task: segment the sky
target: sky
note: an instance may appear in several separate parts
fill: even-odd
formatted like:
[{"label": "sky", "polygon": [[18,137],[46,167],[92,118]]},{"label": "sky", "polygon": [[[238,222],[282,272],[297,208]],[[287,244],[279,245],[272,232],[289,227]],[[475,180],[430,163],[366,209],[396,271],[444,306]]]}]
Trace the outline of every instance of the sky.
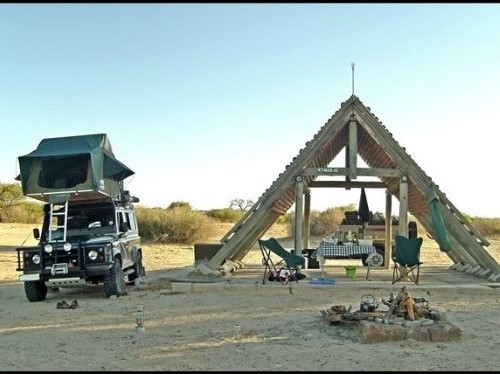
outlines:
[{"label": "sky", "polygon": [[[354,62],[354,93],[373,112],[459,211],[470,216],[500,218],[499,174],[496,170],[499,157],[500,41],[500,4],[440,4],[232,3],[68,4],[0,3],[0,183],[14,183],[19,171],[18,157],[32,152],[43,138],[102,133],[108,134],[115,156],[136,173],[125,180],[126,188],[146,206],[167,208],[172,202],[187,202],[195,209],[205,210],[229,207],[234,198],[257,201],[320,129],[352,94]],[[359,203],[359,190],[313,188],[310,208],[318,210]],[[365,190],[371,211],[385,212],[384,190]],[[344,157],[337,156],[330,165],[344,167]],[[397,214],[398,200],[393,197],[393,209]]]}]

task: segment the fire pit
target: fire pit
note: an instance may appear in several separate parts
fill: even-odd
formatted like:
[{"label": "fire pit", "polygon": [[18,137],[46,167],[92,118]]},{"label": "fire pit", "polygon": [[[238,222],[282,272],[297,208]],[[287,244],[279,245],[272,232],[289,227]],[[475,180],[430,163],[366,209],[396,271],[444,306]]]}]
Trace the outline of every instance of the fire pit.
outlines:
[{"label": "fire pit", "polygon": [[359,341],[366,343],[383,342],[410,339],[422,341],[443,342],[462,340],[462,330],[447,321],[443,313],[429,308],[428,301],[424,298],[415,298],[411,296],[404,286],[394,298],[392,292],[387,300],[383,299],[381,301],[388,309],[384,311],[378,310],[379,303],[375,302],[375,297],[369,293],[362,296],[359,310],[352,311],[352,307],[347,308],[341,305],[335,305],[321,311],[322,316],[332,325],[341,327],[356,328],[360,331]]}]

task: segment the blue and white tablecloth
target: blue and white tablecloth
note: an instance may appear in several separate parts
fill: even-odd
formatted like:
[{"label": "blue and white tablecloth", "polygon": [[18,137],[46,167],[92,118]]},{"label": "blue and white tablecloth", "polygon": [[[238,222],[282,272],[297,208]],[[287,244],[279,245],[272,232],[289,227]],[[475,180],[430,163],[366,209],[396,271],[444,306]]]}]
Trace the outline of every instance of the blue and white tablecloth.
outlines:
[{"label": "blue and white tablecloth", "polygon": [[326,259],[333,259],[341,257],[347,257],[357,255],[368,254],[377,252],[374,246],[364,245],[338,245],[331,242],[327,242],[323,241],[319,245],[314,252],[312,256],[317,258],[318,254],[321,255]]}]

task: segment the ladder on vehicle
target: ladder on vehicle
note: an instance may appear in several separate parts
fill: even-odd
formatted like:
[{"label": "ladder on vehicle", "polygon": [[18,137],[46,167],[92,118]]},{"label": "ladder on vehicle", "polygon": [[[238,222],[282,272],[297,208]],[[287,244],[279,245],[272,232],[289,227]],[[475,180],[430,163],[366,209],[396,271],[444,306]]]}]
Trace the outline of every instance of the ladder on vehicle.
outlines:
[{"label": "ladder on vehicle", "polygon": [[[68,201],[57,203],[50,203],[50,213],[49,236],[49,241],[52,241],[52,236],[54,232],[59,229],[63,229],[63,234],[62,241],[66,241],[67,223],[68,205]],[[62,223],[64,224],[59,225],[60,221],[61,222],[59,217],[62,216],[63,218]]]}]

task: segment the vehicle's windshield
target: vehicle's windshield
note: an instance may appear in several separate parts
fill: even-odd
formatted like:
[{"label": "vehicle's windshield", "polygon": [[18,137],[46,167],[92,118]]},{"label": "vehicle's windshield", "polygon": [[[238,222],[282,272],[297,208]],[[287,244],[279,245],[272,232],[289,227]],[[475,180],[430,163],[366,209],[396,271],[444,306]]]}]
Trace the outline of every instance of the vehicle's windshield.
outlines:
[{"label": "vehicle's windshield", "polygon": [[79,208],[73,208],[68,210],[67,225],[68,230],[78,229],[81,230],[85,229],[86,230],[98,228],[109,228],[114,229],[116,221],[115,211],[110,207],[98,207],[100,208],[92,207],[83,207]]}]

